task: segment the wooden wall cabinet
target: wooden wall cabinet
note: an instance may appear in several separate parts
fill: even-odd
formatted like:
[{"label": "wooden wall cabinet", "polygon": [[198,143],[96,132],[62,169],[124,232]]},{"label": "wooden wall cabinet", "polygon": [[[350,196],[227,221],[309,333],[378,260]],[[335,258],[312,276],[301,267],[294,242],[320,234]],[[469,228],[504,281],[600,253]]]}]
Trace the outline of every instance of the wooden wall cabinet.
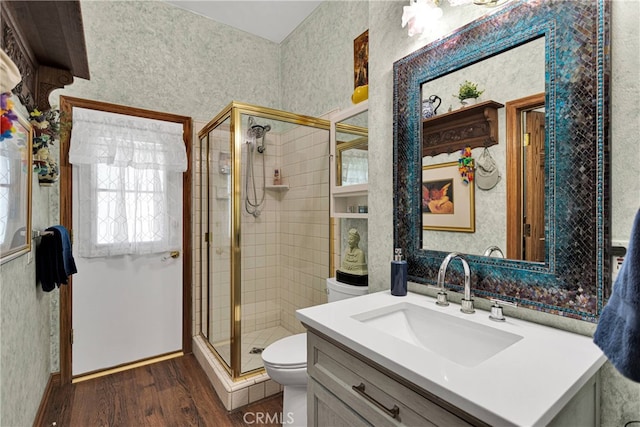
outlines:
[{"label": "wooden wall cabinet", "polygon": [[487,101],[481,103],[438,115],[422,121],[422,156],[433,156],[443,153],[449,153],[460,150],[468,146],[472,148],[481,147],[487,147],[498,143],[498,109],[503,107],[504,105],[494,101]]},{"label": "wooden wall cabinet", "polygon": [[74,76],[90,79],[81,11],[79,1],[2,1],[0,5],[0,46],[14,62],[20,71],[22,80],[12,91],[27,109],[45,111],[50,109],[48,97],[53,90],[73,83]]}]

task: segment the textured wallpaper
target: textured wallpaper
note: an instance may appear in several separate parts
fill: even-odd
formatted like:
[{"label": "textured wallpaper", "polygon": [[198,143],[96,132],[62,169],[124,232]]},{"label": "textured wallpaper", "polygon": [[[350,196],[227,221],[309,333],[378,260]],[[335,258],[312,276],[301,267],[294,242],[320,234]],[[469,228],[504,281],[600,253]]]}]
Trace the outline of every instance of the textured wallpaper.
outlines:
[{"label": "textured wallpaper", "polygon": [[353,41],[368,28],[368,11],[369,3],[365,1],[326,1],[317,8],[312,15],[287,38],[281,43],[282,91],[282,106],[284,110],[318,117],[337,108],[341,109],[351,106],[351,95],[354,89],[354,80]]},{"label": "textured wallpaper", "polygon": [[159,1],[81,1],[91,80],[78,79],[65,89],[53,93],[86,98],[190,116],[196,119],[208,121],[233,100],[280,109],[280,76],[279,45]]},{"label": "textured wallpaper", "polygon": [[[23,426],[32,424],[51,371],[50,360],[50,300],[59,290],[48,293],[43,292],[40,286],[36,286],[35,271],[35,261],[28,262],[29,255],[25,254],[0,266],[0,331],[0,426]],[[32,200],[32,229],[42,230],[50,225],[48,214],[48,199],[51,188],[39,187],[36,175],[32,174],[33,181]],[[34,246],[31,254],[35,254]]]}]

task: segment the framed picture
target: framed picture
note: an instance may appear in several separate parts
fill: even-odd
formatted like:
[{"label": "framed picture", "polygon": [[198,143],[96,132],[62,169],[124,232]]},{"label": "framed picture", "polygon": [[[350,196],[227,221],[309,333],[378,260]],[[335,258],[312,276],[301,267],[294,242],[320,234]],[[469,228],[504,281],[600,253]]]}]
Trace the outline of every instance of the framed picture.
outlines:
[{"label": "framed picture", "polygon": [[354,88],[368,84],[368,29],[354,40]]},{"label": "framed picture", "polygon": [[458,161],[440,164],[423,166],[422,177],[422,225],[424,230],[440,230],[466,232],[475,232],[474,183],[465,184],[462,180],[458,170]]},{"label": "framed picture", "polygon": [[31,247],[31,198],[32,176],[32,127],[28,121],[18,115],[18,120],[13,123],[16,131],[11,136],[0,141],[0,263],[6,262],[30,251]]}]

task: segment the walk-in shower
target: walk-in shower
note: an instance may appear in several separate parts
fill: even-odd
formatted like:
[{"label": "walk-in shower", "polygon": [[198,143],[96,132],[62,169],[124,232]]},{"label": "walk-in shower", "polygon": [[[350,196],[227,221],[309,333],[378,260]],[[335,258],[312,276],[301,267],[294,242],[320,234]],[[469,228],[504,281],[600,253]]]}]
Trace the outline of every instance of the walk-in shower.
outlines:
[{"label": "walk-in shower", "polygon": [[[329,121],[235,102],[222,111],[199,132],[195,173],[195,210],[196,328],[211,354],[221,362],[230,378],[238,382],[263,372],[261,350],[276,340],[304,330],[295,317],[295,309],[326,302],[325,281],[329,274],[330,242],[328,185],[329,177]],[[273,185],[273,175],[276,168],[283,179],[281,185]]]}]

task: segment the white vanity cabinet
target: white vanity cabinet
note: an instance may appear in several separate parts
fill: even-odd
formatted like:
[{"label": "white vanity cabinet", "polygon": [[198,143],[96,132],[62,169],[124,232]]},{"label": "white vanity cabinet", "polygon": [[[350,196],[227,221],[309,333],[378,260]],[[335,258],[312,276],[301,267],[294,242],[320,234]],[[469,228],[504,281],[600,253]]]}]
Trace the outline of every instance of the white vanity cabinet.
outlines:
[{"label": "white vanity cabinet", "polygon": [[[308,371],[309,379],[307,391],[308,407],[308,425],[312,427],[399,426],[487,426],[491,425],[459,409],[352,350],[312,329],[308,329],[307,336]],[[600,389],[599,374],[595,373],[547,425],[547,427],[598,427],[600,423],[599,405],[600,401]],[[491,393],[491,388],[487,386],[487,393]],[[519,394],[519,390],[514,390],[514,394]]]},{"label": "white vanity cabinet", "polygon": [[311,426],[367,425],[452,426],[474,425],[544,427],[598,427],[600,419],[599,370],[607,359],[589,337],[510,317],[504,322],[493,322],[487,312],[479,309],[472,315],[461,313],[459,305],[437,306],[434,298],[410,292],[402,298],[395,297],[387,290],[353,298],[298,310],[295,314],[307,329],[308,419]]},{"label": "white vanity cabinet", "polygon": [[308,363],[307,368],[309,377],[308,390],[308,425],[320,427],[331,426],[356,426],[360,425],[389,426],[407,425],[412,426],[483,426],[488,425],[405,381],[356,353],[329,339],[321,337],[312,331],[307,331]]}]

